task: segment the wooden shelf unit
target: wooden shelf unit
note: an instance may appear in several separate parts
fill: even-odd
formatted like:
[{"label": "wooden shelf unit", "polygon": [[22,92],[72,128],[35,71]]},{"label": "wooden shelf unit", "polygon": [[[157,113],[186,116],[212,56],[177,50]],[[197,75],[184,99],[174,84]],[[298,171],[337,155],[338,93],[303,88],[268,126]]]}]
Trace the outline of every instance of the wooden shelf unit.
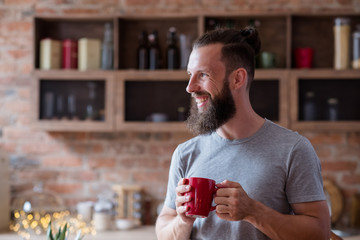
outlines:
[{"label": "wooden shelf unit", "polygon": [[[319,70],[293,70],[290,74],[290,104],[292,107],[290,113],[291,128],[298,130],[328,130],[351,131],[360,130],[360,72],[356,70],[349,70],[341,71],[329,69],[323,69]],[[320,114],[317,121],[305,121],[300,119],[301,111],[301,98],[300,93],[304,93],[306,91],[315,91],[316,104],[323,110],[322,112],[318,109],[317,113]],[[327,121],[325,116],[326,106],[326,98],[335,97],[339,99],[339,121]],[[311,84],[310,88],[301,89],[300,85],[302,81],[306,83],[305,87]],[[334,85],[332,91],[324,91],[329,84]],[[342,87],[348,91],[345,92],[339,91],[337,90]]]},{"label": "wooden shelf unit", "polygon": [[[121,131],[125,130],[140,131],[186,131],[185,124],[179,121],[172,121],[158,123],[146,121],[146,109],[153,107],[148,103],[156,99],[149,95],[149,99],[139,99],[139,106],[145,103],[143,120],[129,116],[132,105],[127,100],[127,89],[135,89],[140,87],[139,83],[144,83],[145,89],[141,90],[145,94],[151,84],[158,84],[168,88],[167,82],[182,82],[185,87],[188,77],[185,70],[168,71],[164,68],[154,71],[136,69],[136,51],[140,32],[144,30],[150,33],[154,30],[159,31],[159,40],[164,59],[166,47],[166,34],[169,27],[175,26],[178,34],[186,34],[192,38],[196,38],[213,27],[214,22],[219,26],[226,26],[243,27],[250,24],[256,24],[262,41],[262,51],[270,51],[277,55],[276,69],[256,69],[254,87],[251,98],[255,109],[263,116],[271,119],[283,126],[298,130],[333,130],[348,131],[360,129],[360,119],[332,122],[323,120],[307,122],[300,119],[299,111],[301,102],[299,100],[300,92],[299,83],[322,81],[326,84],[331,80],[347,79],[356,82],[360,82],[360,70],[350,70],[339,71],[333,70],[333,22],[335,18],[345,16],[350,18],[353,30],[356,24],[360,24],[360,14],[352,11],[338,13],[334,12],[319,13],[291,13],[277,12],[237,14],[224,12],[199,14],[169,14],[165,13],[158,16],[150,15],[76,16],[53,16],[37,15],[34,20],[34,88],[36,97],[34,99],[34,126],[51,131]],[[39,84],[41,80],[87,81],[101,79],[106,82],[106,122],[68,121],[64,120],[54,121],[39,120],[40,101],[39,96]],[[114,45],[114,71],[90,71],[80,72],[76,70],[53,70],[47,71],[39,70],[39,43],[42,38],[49,37],[61,40],[68,38],[93,37],[103,39],[104,23],[111,22],[113,27]],[[297,47],[313,47],[315,52],[313,68],[305,70],[294,69],[293,50]],[[354,104],[345,107],[356,112],[358,105]],[[339,92],[343,91],[340,83],[336,88]],[[178,89],[185,93],[185,89]],[[356,89],[358,84],[353,85]]]},{"label": "wooden shelf unit", "polygon": [[[34,92],[33,96],[32,113],[33,125],[35,128],[50,131],[101,131],[112,131],[114,128],[114,91],[115,81],[114,76],[111,72],[99,71],[93,71],[83,72],[72,70],[63,71],[59,70],[53,70],[49,71],[35,71],[33,85]],[[66,94],[70,91],[75,93],[82,93],[82,97],[78,94],[76,99],[77,103],[76,108],[79,113],[79,103],[82,102],[86,101],[86,95],[88,91],[85,87],[88,82],[102,82],[103,88],[102,99],[100,99],[104,107],[104,113],[103,120],[83,120],[84,116],[78,116],[78,119],[74,120],[64,119],[43,119],[41,116],[41,110],[40,108],[42,105],[40,101],[43,100],[43,95],[41,91],[42,85],[45,82],[49,83],[53,93],[56,99],[57,93],[61,92],[63,99],[63,104],[66,104]],[[59,81],[70,85],[66,92],[62,91],[60,88]],[[71,87],[72,83],[84,82],[80,85],[82,89],[75,89],[80,86],[76,84]],[[83,103],[82,107],[86,107]],[[55,107],[55,102],[53,106]]]},{"label": "wooden shelf unit", "polygon": [[[188,77],[187,73],[183,70],[169,71],[165,70],[147,71],[141,71],[129,70],[119,72],[117,77],[116,96],[116,130],[149,131],[186,131],[186,127],[184,123],[176,120],[176,116],[174,117],[178,107],[185,107],[187,111],[189,106],[184,105],[184,101],[190,103],[190,95],[185,91]],[[150,113],[161,112],[169,115],[169,121],[165,122],[155,122],[147,121],[146,118]],[[151,93],[152,85],[157,86],[161,85],[163,83],[167,85],[163,88]],[[134,112],[135,117],[127,117],[125,113],[132,110],[128,108],[136,108]],[[127,93],[127,84],[131,84],[135,84],[132,88],[132,92]],[[142,83],[146,85],[143,89],[137,89]],[[179,104],[178,98],[183,99]],[[127,104],[126,99],[131,103]],[[177,92],[171,91],[172,90],[177,90]],[[180,85],[183,89],[179,89]],[[135,94],[132,97],[131,93]],[[139,120],[139,115],[142,116]],[[170,87],[171,89],[165,87]]]}]

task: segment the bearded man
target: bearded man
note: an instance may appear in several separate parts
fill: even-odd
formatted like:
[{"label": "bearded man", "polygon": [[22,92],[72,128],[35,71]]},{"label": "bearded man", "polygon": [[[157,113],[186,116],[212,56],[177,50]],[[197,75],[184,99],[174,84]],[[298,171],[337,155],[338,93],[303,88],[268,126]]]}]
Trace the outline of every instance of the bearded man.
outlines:
[{"label": "bearded man", "polygon": [[[249,98],[249,89],[254,78],[255,58],[260,49],[260,40],[257,31],[253,28],[246,28],[241,30],[223,29],[208,32],[195,41],[188,65],[189,82],[186,90],[193,96],[193,104],[186,124],[197,136],[178,146],[173,155],[169,173],[169,179],[165,204],[156,222],[156,231],[158,239],[185,239],[247,239],[251,240],[262,239],[321,239],[328,240],[330,236],[330,221],[328,209],[323,191],[320,162],[313,148],[308,140],[297,133],[282,127],[260,116],[253,110]],[[207,218],[194,218],[186,215],[189,206],[183,205],[192,199],[185,194],[192,188],[184,179],[188,177],[201,177],[216,180],[218,189],[215,195],[216,212],[211,212]]]}]

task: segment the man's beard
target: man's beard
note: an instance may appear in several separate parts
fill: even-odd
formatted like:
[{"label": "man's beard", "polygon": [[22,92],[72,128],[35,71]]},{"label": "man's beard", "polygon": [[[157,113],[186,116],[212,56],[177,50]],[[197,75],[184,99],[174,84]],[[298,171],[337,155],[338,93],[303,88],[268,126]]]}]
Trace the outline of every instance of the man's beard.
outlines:
[{"label": "man's beard", "polygon": [[221,93],[213,99],[209,99],[210,103],[209,101],[207,108],[203,112],[199,112],[196,102],[193,100],[191,104],[190,114],[186,122],[187,126],[191,132],[197,135],[213,133],[215,131],[235,115],[236,109],[234,101],[229,87],[229,82],[226,76],[224,83]]}]

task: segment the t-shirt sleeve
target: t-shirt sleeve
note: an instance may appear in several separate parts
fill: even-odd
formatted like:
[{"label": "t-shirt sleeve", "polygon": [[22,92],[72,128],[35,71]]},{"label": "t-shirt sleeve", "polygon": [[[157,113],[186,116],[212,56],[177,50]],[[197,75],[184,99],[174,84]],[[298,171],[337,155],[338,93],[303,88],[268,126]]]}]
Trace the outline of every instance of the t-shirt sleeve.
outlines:
[{"label": "t-shirt sleeve", "polygon": [[175,150],[172,156],[171,163],[169,171],[169,177],[166,196],[164,205],[170,208],[175,209],[176,209],[175,203],[176,195],[176,188],[179,181],[183,177],[181,173],[180,162],[181,161],[180,154],[179,145]]},{"label": "t-shirt sleeve", "polygon": [[292,152],[289,158],[288,167],[288,177],[286,187],[286,192],[288,200],[290,204],[295,203],[317,201],[326,199],[324,193],[323,189],[323,185],[321,173],[321,166],[319,158],[318,158],[314,149],[310,142],[304,137],[301,137],[299,141],[295,145]]}]

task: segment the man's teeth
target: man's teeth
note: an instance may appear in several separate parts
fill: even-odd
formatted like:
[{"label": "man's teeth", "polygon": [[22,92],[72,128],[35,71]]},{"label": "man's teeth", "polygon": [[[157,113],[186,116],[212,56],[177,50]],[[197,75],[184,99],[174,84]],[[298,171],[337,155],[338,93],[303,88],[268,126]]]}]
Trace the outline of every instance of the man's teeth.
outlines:
[{"label": "man's teeth", "polygon": [[200,104],[201,103],[205,102],[207,99],[208,98],[196,98],[196,103]]}]

